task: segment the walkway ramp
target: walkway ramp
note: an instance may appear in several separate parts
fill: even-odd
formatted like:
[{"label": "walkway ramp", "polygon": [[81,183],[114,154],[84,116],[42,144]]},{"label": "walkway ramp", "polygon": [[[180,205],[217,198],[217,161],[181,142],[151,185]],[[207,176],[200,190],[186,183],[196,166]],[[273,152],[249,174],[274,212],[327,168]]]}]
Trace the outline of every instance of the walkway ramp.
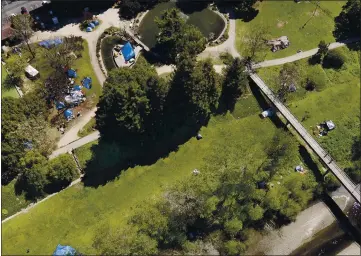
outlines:
[{"label": "walkway ramp", "polygon": [[272,91],[257,74],[251,72],[250,77],[257,85],[265,95],[274,105],[278,110],[287,120],[309,146],[318,156],[328,168],[336,177],[340,182],[346,189],[355,199],[360,204],[360,188],[355,184],[352,181],[346,174],[337,164],[332,158],[318,143],[307,131],[299,121],[293,115],[289,110],[275,95]]}]

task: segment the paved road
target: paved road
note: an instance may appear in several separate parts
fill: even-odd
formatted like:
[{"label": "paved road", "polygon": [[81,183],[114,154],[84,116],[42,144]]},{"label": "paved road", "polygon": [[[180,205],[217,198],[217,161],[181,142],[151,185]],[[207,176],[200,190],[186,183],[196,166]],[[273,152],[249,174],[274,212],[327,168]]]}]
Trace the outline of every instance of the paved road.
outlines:
[{"label": "paved road", "polygon": [[332,158],[317,142],[307,131],[303,126],[292,114],[283,103],[281,103],[271,90],[257,74],[253,73],[249,75],[252,79],[258,86],[267,97],[294,128],[299,134],[303,139],[312,149],[325,164],[328,168],[355,199],[360,203],[361,199],[359,187],[351,181],[351,180],[337,164]]},{"label": "paved road", "polygon": [[96,140],[101,137],[99,131],[96,131],[88,135],[70,143],[66,145],[65,145],[58,149],[54,151],[53,152],[49,157],[49,159],[51,159],[57,157],[58,155],[66,153],[72,150],[82,146],[86,144]]}]

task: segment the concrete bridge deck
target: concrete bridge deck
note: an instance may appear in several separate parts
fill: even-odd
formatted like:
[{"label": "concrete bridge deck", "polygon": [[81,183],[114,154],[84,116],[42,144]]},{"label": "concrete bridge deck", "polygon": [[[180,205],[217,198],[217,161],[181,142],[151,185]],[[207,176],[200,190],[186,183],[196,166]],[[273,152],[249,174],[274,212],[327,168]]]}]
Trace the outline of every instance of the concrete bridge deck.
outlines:
[{"label": "concrete bridge deck", "polygon": [[360,188],[355,184],[352,181],[346,174],[337,164],[332,158],[319,144],[307,131],[303,126],[288,109],[275,95],[272,91],[257,74],[251,72],[250,77],[257,85],[266,96],[294,128],[303,139],[312,149],[346,189],[355,199],[360,204]]}]

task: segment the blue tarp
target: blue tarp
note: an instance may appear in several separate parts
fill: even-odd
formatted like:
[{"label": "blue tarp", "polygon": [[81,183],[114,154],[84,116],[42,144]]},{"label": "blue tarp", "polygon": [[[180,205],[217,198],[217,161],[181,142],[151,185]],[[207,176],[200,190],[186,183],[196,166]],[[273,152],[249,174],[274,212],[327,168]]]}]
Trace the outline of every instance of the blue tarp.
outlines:
[{"label": "blue tarp", "polygon": [[64,113],[65,118],[67,118],[67,119],[71,118],[72,115],[73,117],[73,111],[71,109],[67,109]]},{"label": "blue tarp", "polygon": [[132,46],[128,41],[123,47],[121,50],[122,53],[124,57],[125,61],[129,61],[131,59],[135,57],[135,53]]},{"label": "blue tarp", "polygon": [[59,38],[52,40],[53,39],[45,40],[40,42],[39,45],[44,47],[48,49],[54,46],[57,46],[63,43],[63,40],[60,38]]},{"label": "blue tarp", "polygon": [[68,77],[71,78],[76,78],[77,76],[76,71],[72,69],[69,69],[67,72]]},{"label": "blue tarp", "polygon": [[65,104],[62,102],[57,102],[56,105],[56,109],[59,110],[65,108]]},{"label": "blue tarp", "polygon": [[69,246],[63,246],[59,244],[60,245],[57,245],[55,252],[54,251],[53,256],[57,256],[70,255],[75,255],[76,251],[75,249]]},{"label": "blue tarp", "polygon": [[90,89],[91,87],[92,81],[91,77],[86,77],[82,80],[82,84],[85,88]]},{"label": "blue tarp", "polygon": [[92,28],[91,27],[87,27],[86,30],[86,32],[91,32],[92,30]]},{"label": "blue tarp", "polygon": [[95,28],[95,24],[91,22],[87,25],[90,26],[88,27]]},{"label": "blue tarp", "polygon": [[81,89],[81,86],[79,85],[75,85],[73,88],[73,90],[78,91],[82,90]]}]

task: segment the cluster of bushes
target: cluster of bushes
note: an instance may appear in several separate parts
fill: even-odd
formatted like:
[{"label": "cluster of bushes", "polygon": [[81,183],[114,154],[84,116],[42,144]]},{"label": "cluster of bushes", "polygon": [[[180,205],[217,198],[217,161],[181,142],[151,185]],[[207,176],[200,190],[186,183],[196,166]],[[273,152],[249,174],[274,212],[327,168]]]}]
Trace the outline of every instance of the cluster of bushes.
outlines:
[{"label": "cluster of bushes", "polygon": [[42,197],[47,194],[59,191],[69,185],[73,180],[79,176],[75,162],[71,155],[67,154],[60,155],[60,156],[49,161],[41,154],[35,150],[29,150],[20,161],[23,171],[15,184],[18,191],[25,191],[27,198],[33,199]]}]

